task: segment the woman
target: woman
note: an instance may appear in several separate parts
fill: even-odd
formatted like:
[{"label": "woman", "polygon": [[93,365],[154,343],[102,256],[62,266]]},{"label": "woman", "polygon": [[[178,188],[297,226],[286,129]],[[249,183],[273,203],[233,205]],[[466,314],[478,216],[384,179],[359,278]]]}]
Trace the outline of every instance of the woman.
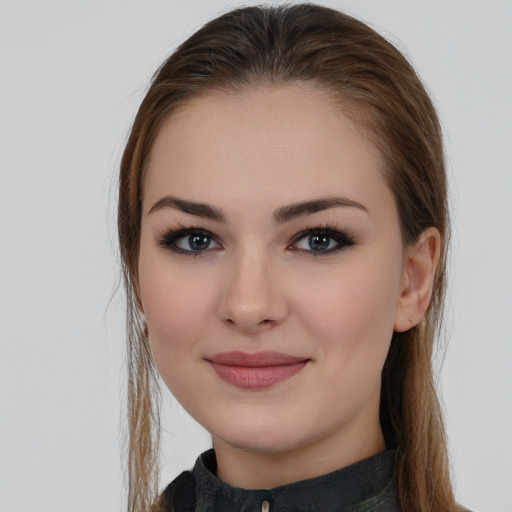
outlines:
[{"label": "woman", "polygon": [[[443,512],[457,510],[450,481],[443,425],[433,380],[431,360],[436,333],[441,322],[445,279],[445,256],[449,230],[441,132],[433,106],[411,66],[394,47],[366,25],[329,8],[307,4],[288,7],[238,9],[213,20],[182,44],[158,71],[136,117],[120,167],[119,235],[128,299],[130,449],[129,453],[129,510],[240,510],[354,510]],[[214,448],[198,459],[193,472],[184,472],[157,500],[158,411],[155,370],[189,413],[211,433]]]}]

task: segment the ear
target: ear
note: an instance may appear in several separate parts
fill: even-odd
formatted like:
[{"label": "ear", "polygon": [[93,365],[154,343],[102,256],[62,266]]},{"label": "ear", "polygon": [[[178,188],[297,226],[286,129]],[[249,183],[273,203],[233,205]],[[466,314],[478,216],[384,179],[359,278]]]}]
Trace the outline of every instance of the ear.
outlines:
[{"label": "ear", "polygon": [[420,236],[417,242],[406,249],[404,267],[400,287],[400,295],[398,299],[394,324],[394,331],[403,332],[420,323],[430,302],[436,271],[440,256],[442,242],[440,233],[435,227],[428,227]]}]

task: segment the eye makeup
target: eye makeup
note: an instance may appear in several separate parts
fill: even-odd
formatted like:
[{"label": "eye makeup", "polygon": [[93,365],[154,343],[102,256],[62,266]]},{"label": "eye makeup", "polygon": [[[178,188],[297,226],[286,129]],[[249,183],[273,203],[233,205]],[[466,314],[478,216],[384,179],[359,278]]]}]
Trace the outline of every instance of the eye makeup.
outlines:
[{"label": "eye makeup", "polygon": [[202,228],[196,227],[185,227],[181,224],[178,229],[172,229],[165,231],[157,237],[157,241],[158,245],[168,249],[176,253],[191,256],[197,256],[201,255],[212,250],[218,250],[222,249],[222,245],[217,241],[215,236],[210,232]]},{"label": "eye makeup", "polygon": [[[318,225],[319,226],[309,226],[292,237],[291,242],[285,247],[290,251],[304,253],[308,255],[319,256],[331,254],[356,245],[355,237],[350,230]],[[181,224],[178,228],[166,230],[157,237],[157,244],[162,247],[168,249],[177,254],[192,256],[204,255],[209,252],[220,250],[224,248],[218,237],[211,232],[200,227],[186,227]]]},{"label": "eye makeup", "polygon": [[[288,246],[289,250],[308,253],[315,256],[319,256],[333,253],[352,246],[356,245],[355,236],[347,229],[341,230],[337,228],[333,228],[328,226],[314,226],[308,227],[294,236],[290,245]],[[305,245],[306,243],[306,247],[300,247]]]}]

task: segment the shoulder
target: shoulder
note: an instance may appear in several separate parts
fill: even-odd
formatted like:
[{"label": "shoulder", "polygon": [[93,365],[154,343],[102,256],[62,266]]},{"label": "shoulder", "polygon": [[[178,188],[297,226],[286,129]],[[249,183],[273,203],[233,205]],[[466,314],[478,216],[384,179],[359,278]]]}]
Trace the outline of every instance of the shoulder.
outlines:
[{"label": "shoulder", "polygon": [[192,512],[195,508],[196,501],[195,478],[192,472],[188,471],[184,471],[166,487],[161,496],[161,502],[163,505],[163,512]]}]

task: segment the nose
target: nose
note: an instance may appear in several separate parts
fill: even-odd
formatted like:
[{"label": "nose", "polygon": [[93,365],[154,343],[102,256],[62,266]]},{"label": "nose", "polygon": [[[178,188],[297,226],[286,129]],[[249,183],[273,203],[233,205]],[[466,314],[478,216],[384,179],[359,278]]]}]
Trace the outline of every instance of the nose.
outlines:
[{"label": "nose", "polygon": [[278,271],[272,263],[270,256],[253,254],[242,255],[238,258],[226,263],[228,265],[222,298],[220,302],[219,316],[221,320],[242,332],[250,334],[259,332],[281,323],[288,314],[288,307],[284,291],[280,280],[277,275]]}]

